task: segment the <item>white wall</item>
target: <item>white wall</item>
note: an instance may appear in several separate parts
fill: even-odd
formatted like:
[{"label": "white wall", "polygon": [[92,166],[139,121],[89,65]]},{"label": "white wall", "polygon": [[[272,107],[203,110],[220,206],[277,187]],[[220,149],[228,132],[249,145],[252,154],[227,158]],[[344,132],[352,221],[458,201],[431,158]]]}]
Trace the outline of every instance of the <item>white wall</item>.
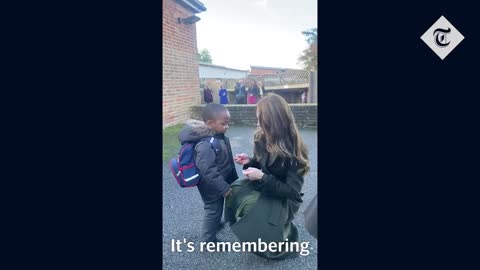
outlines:
[{"label": "white wall", "polygon": [[218,67],[199,65],[199,76],[200,78],[225,79],[239,79],[247,77],[247,71],[241,71],[226,69]]}]

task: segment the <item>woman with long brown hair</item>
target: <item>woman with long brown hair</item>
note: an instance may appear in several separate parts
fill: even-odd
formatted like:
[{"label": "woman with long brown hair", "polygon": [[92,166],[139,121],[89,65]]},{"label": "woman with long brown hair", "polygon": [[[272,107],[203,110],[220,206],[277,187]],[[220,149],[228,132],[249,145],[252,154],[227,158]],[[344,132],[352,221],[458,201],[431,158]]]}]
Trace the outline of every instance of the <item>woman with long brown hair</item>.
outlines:
[{"label": "woman with long brown hair", "polygon": [[[309,171],[308,150],[300,134],[292,112],[287,102],[277,94],[268,94],[257,103],[257,129],[254,136],[254,154],[252,158],[242,153],[234,156],[234,161],[244,167],[244,175],[248,178],[238,180],[232,183],[232,193],[227,199],[225,211],[225,219],[230,222],[232,230],[242,242],[257,242],[259,238],[268,243],[274,242],[286,244],[298,241],[298,231],[292,221],[302,202],[302,189],[304,177]],[[290,255],[298,255],[298,250],[285,250],[255,252],[257,255],[271,259],[282,259]]]}]

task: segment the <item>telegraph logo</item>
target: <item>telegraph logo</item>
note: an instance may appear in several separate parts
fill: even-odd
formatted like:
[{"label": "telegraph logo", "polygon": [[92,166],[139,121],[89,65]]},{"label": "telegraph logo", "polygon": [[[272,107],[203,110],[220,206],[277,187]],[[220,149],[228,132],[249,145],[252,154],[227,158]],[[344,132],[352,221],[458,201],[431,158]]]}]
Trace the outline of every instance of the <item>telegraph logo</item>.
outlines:
[{"label": "telegraph logo", "polygon": [[442,60],[454,50],[462,41],[464,37],[443,15],[420,37]]},{"label": "telegraph logo", "polygon": [[451,29],[449,28],[445,29],[439,28],[435,30],[433,34],[434,34],[435,38],[435,43],[437,46],[442,48],[447,46],[451,43],[449,42],[447,42],[447,37],[446,39],[447,34],[451,32]]}]

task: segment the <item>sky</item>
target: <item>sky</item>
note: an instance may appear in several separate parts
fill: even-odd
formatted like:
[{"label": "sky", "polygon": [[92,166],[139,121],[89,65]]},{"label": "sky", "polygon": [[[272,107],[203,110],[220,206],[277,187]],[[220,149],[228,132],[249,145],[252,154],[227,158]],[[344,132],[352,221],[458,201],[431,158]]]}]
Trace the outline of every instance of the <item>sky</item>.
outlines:
[{"label": "sky", "polygon": [[200,0],[208,10],[196,15],[202,19],[196,23],[197,31],[197,50],[208,49],[213,59],[213,64],[245,70],[249,70],[251,66],[260,66],[290,68],[302,68],[297,62],[300,55],[308,46],[302,31],[317,27],[317,0]]}]

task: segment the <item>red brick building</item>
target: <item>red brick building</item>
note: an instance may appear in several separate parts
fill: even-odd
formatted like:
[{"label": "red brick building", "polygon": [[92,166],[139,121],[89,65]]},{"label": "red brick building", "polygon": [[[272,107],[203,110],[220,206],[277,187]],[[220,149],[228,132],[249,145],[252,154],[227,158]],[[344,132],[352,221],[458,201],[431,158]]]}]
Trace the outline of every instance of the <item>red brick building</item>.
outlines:
[{"label": "red brick building", "polygon": [[163,92],[163,127],[166,127],[181,123],[190,117],[190,108],[194,105],[200,104],[201,100],[199,93],[199,69],[198,64],[196,32],[196,22],[200,19],[194,15],[207,10],[200,1],[194,0],[162,0],[163,6],[163,21],[162,25],[163,37],[163,61],[162,65],[163,85],[162,94]]}]

